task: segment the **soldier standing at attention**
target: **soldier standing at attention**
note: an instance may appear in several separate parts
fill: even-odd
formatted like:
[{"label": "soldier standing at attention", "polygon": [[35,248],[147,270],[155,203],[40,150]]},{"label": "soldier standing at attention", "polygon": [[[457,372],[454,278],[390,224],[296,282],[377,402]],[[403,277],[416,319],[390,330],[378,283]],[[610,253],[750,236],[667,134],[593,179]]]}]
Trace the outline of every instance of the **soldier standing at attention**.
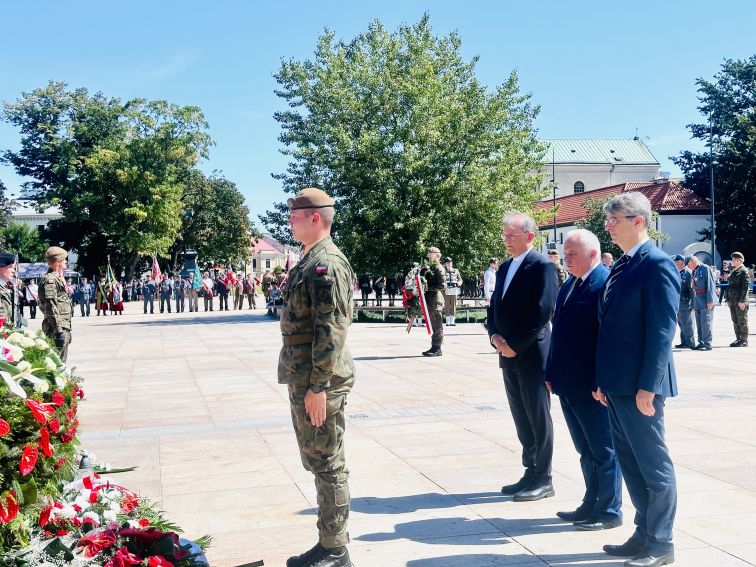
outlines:
[{"label": "soldier standing at attention", "polygon": [[696,324],[698,335],[698,344],[695,350],[706,351],[711,351],[713,313],[716,284],[709,266],[702,264],[694,254],[688,261],[688,265],[692,273],[693,307],[695,311]]},{"label": "soldier standing at attention", "polygon": [[729,286],[726,296],[727,303],[729,306],[736,336],[736,340],[729,345],[732,347],[748,347],[748,297],[750,282],[750,275],[747,268],[744,265],[744,255],[739,252],[733,252],[731,256],[733,268],[729,278]]},{"label": "soldier standing at attention", "polygon": [[456,317],[457,298],[461,295],[461,291],[463,282],[459,270],[453,267],[453,261],[451,257],[444,258],[444,269],[446,288],[444,296],[444,309],[446,316],[446,326],[456,326],[455,316]]},{"label": "soldier standing at attention", "polygon": [[55,346],[59,352],[62,361],[66,361],[68,347],[71,341],[71,323],[72,309],[65,281],[62,275],[66,265],[67,251],[59,247],[54,246],[47,249],[45,256],[48,266],[48,270],[39,287],[39,306],[43,313],[42,329],[45,334],[54,341]]},{"label": "soldier standing at attention", "polygon": [[15,255],[3,251],[0,255],[0,317],[4,318],[6,326],[14,327],[15,319],[15,311],[13,301],[13,291],[12,286],[16,276],[15,269]]},{"label": "soldier standing at attention", "polygon": [[287,384],[293,424],[304,467],[314,474],[317,493],[319,541],[311,550],[287,560],[286,567],[352,567],[346,546],[349,541],[347,526],[350,501],[344,452],[345,408],[346,397],[353,385],[355,376],[354,363],[345,343],[348,329],[353,317],[353,283],[355,276],[349,262],[331,239],[330,233],[334,215],[334,202],[324,191],[314,188],[305,188],[288,200],[289,222],[293,237],[304,245],[304,256],[289,272],[280,319],[283,344],[279,357],[278,382]]},{"label": "soldier standing at attention", "polygon": [[674,346],[676,348],[685,348],[696,349],[696,345],[694,337],[692,314],[693,306],[692,273],[686,266],[686,262],[683,256],[678,254],[672,257],[673,260],[679,272],[681,283],[681,289],[679,306],[677,316],[677,320],[680,330],[680,344]]},{"label": "soldier standing at attention", "polygon": [[567,270],[561,265],[560,260],[560,256],[558,251],[554,249],[550,249],[547,253],[548,257],[555,265],[557,269],[558,285],[560,288],[566,280],[568,276]]},{"label": "soldier standing at attention", "polygon": [[431,347],[428,351],[422,352],[423,356],[442,356],[443,330],[442,317],[442,313],[444,302],[444,294],[446,287],[446,280],[444,269],[440,263],[441,253],[437,247],[429,247],[427,250],[427,257],[429,261],[429,265],[424,271],[427,287],[425,294],[426,303],[432,329],[432,343]]}]

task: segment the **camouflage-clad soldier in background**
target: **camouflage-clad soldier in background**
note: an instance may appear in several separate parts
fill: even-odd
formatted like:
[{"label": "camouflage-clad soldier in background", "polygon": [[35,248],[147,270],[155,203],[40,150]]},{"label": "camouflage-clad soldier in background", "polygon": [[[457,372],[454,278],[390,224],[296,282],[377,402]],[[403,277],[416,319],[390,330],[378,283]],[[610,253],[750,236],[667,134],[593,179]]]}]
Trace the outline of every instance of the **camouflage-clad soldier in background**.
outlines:
[{"label": "camouflage-clad soldier in background", "polygon": [[305,188],[287,202],[290,210],[289,221],[293,236],[304,245],[304,256],[289,272],[280,320],[283,343],[279,358],[278,381],[287,385],[293,424],[304,468],[314,474],[319,509],[318,518],[319,541],[312,549],[287,561],[287,567],[351,567],[346,545],[349,541],[347,528],[350,500],[344,446],[346,396],[353,386],[355,375],[354,363],[345,343],[348,329],[353,317],[353,283],[355,276],[348,261],[331,239],[330,232],[334,214],[334,201],[320,189]]},{"label": "camouflage-clad soldier in background", "polygon": [[558,251],[554,249],[550,249],[547,253],[548,257],[555,265],[557,269],[558,286],[561,287],[569,276],[568,272],[562,265],[560,261],[560,256]]},{"label": "camouflage-clad soldier in background", "polygon": [[427,257],[429,261],[429,266],[425,268],[423,274],[426,280],[427,288],[425,294],[425,298],[432,329],[432,344],[429,350],[422,353],[425,356],[442,356],[443,331],[442,314],[444,303],[444,293],[446,289],[446,279],[444,269],[440,262],[441,255],[440,250],[436,247],[429,247],[427,250]]},{"label": "camouflage-clad soldier in background", "polygon": [[53,340],[62,361],[66,361],[68,347],[71,341],[71,325],[72,309],[65,281],[62,274],[66,266],[67,250],[54,246],[47,249],[45,256],[48,266],[48,271],[39,286],[39,306],[44,315],[42,323],[42,331]]},{"label": "camouflage-clad soldier in background", "polygon": [[729,345],[732,347],[748,347],[748,298],[750,283],[750,275],[748,270],[744,265],[744,255],[739,252],[733,252],[731,256],[733,268],[730,274],[726,299],[730,309],[731,317],[733,323],[736,336],[736,340]]},{"label": "camouflage-clad soldier in background", "polygon": [[4,317],[6,326],[13,327],[15,323],[15,312],[13,299],[14,297],[12,286],[14,285],[15,274],[15,255],[3,252],[0,255],[0,317]]}]

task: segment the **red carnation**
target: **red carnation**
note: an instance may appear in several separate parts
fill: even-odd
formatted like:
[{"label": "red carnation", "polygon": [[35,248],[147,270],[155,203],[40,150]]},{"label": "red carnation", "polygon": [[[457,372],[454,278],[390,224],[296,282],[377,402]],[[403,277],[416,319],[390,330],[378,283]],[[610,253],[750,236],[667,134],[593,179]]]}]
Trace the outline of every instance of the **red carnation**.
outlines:
[{"label": "red carnation", "polygon": [[0,499],[0,523],[7,524],[14,520],[18,513],[19,509],[16,493],[12,490],[8,490]]},{"label": "red carnation", "polygon": [[21,459],[19,463],[19,469],[23,477],[31,473],[35,466],[39,456],[38,450],[34,447],[28,444],[23,450]]},{"label": "red carnation", "polygon": [[132,495],[127,495],[120,501],[121,512],[125,514],[129,513],[137,506],[139,502],[138,498]]},{"label": "red carnation", "polygon": [[62,442],[65,443],[69,443],[73,440],[74,436],[74,433],[71,433],[69,429],[68,431],[62,432],[59,436]]},{"label": "red carnation", "polygon": [[66,458],[64,457],[62,457],[55,463],[54,468],[57,470],[61,468],[66,462]]},{"label": "red carnation", "polygon": [[52,402],[53,402],[55,406],[60,407],[64,405],[65,403],[65,398],[60,392],[56,391],[52,394]]},{"label": "red carnation", "polygon": [[170,562],[162,556],[157,555],[149,557],[148,562],[149,567],[173,567],[173,563]]},{"label": "red carnation", "polygon": [[52,457],[53,453],[53,449],[50,443],[50,438],[49,433],[47,429],[43,427],[39,430],[40,436],[39,446],[45,456]]},{"label": "red carnation", "polygon": [[56,535],[59,536],[64,536],[68,534],[68,531],[65,529],[60,529],[56,531]]},{"label": "red carnation", "polygon": [[0,437],[7,435],[11,431],[10,426],[7,421],[3,420],[5,419],[0,419]]},{"label": "red carnation", "polygon": [[56,418],[51,418],[48,423],[48,427],[52,433],[58,433],[60,430],[60,423],[58,419]]},{"label": "red carnation", "polygon": [[142,518],[138,520],[138,524],[140,528],[146,528],[150,526],[150,522],[149,520],[145,518]]},{"label": "red carnation", "polygon": [[41,424],[45,424],[48,418],[54,411],[54,409],[46,405],[40,403],[34,400],[28,399],[24,402],[31,411],[34,418]]},{"label": "red carnation", "polygon": [[94,557],[101,552],[101,551],[110,547],[116,542],[116,537],[113,531],[109,530],[95,533],[91,535],[86,535],[81,537],[77,545],[85,550],[83,552],[84,557],[90,558]]}]

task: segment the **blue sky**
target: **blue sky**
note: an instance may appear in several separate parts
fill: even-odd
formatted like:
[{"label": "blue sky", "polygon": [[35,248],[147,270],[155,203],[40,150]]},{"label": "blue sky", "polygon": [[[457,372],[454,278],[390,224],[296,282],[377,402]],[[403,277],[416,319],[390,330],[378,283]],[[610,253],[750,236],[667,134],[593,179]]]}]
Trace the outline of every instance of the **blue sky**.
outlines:
[{"label": "blue sky", "polygon": [[[283,58],[310,58],[317,38],[327,26],[340,38],[351,39],[378,18],[391,30],[403,23],[414,23],[427,11],[437,35],[458,31],[466,59],[479,54],[478,77],[492,87],[503,82],[512,70],[518,70],[522,91],[531,92],[541,111],[536,123],[542,138],[631,138],[638,131],[667,171],[679,173],[666,157],[701,146],[690,140],[685,125],[698,120],[695,78],[714,76],[724,58],[746,58],[756,53],[753,31],[756,4],[753,0],[604,2],[592,1],[383,1],[379,2],[313,1],[266,2],[240,1],[162,1],[98,2],[51,1],[3,3],[0,39],[0,101],[10,101],[52,79],[124,99],[136,97],[155,98],[202,107],[216,143],[203,170],[219,169],[244,192],[254,219],[284,195],[270,173],[283,171],[287,162],[278,152],[278,126],[271,116],[284,105],[274,94],[273,74]],[[8,124],[0,123],[0,148],[16,148],[19,134]],[[0,178],[17,195],[20,179],[6,166],[0,166]]]}]

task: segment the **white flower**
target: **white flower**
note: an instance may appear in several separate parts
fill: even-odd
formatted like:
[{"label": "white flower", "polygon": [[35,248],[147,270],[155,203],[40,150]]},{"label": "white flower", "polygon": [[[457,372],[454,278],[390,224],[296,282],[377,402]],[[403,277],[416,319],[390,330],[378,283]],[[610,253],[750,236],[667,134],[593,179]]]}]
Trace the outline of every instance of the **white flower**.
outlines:
[{"label": "white flower", "polygon": [[58,509],[58,515],[65,518],[73,518],[77,515],[76,511],[73,506],[73,504],[67,503],[62,508]]},{"label": "white flower", "polygon": [[16,345],[21,344],[21,340],[24,338],[22,334],[17,332],[12,332],[7,338],[7,342],[11,344]]},{"label": "white flower", "polygon": [[25,391],[20,385],[9,373],[4,371],[0,371],[0,378],[2,378],[8,387],[11,393],[23,399],[27,398],[27,395]]},{"label": "white flower", "polygon": [[35,392],[40,393],[45,393],[49,390],[49,386],[47,382],[45,381],[41,381],[39,382],[34,384],[34,388]]},{"label": "white flower", "polygon": [[21,374],[32,369],[32,365],[27,361],[22,361],[17,364],[17,368]]},{"label": "white flower", "polygon": [[49,344],[44,340],[39,338],[35,340],[35,345],[37,349],[41,350],[45,350],[49,349]]},{"label": "white flower", "polygon": [[19,345],[24,348],[31,348],[35,346],[35,340],[29,337],[22,335],[20,340]]},{"label": "white flower", "polygon": [[77,497],[73,503],[77,505],[83,509],[88,509],[91,505],[90,499],[91,490],[83,489]]},{"label": "white flower", "polygon": [[105,520],[109,522],[117,522],[117,512],[113,510],[105,510],[102,515]]},{"label": "white flower", "polygon": [[61,390],[65,387],[66,383],[66,382],[63,377],[56,375],[55,378],[56,387],[60,390]]},{"label": "white flower", "polygon": [[57,368],[57,366],[53,360],[49,357],[46,357],[44,361],[45,366],[48,370],[53,371]]}]

